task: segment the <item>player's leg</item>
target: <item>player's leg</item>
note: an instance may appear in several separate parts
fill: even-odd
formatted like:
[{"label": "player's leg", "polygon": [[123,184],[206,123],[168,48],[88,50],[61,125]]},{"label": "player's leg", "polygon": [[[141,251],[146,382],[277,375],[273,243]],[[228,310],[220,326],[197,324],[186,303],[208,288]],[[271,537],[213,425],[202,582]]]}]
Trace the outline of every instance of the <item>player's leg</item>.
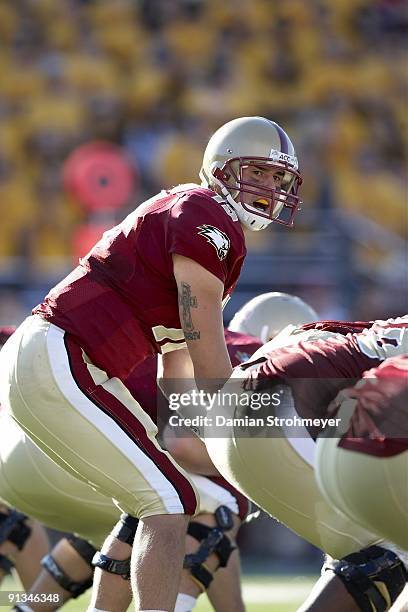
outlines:
[{"label": "player's leg", "polygon": [[28,592],[33,595],[49,594],[47,600],[40,603],[31,603],[30,606],[33,612],[50,612],[58,609],[71,598],[76,598],[92,586],[93,573],[92,558],[97,550],[87,542],[75,536],[63,537],[56,543],[51,552],[42,559],[42,565],[40,573]]},{"label": "player's leg", "polygon": [[[175,435],[171,427],[166,427],[164,434],[164,443],[178,463],[187,469],[200,495],[200,510],[198,516],[189,524],[186,546],[186,553],[191,560],[202,544],[193,536],[195,531],[201,529],[200,524],[215,530],[219,528],[220,515],[216,513],[218,507],[223,506],[230,510],[234,524],[233,528],[224,530],[224,543],[228,543],[235,548],[230,552],[228,560],[222,565],[217,554],[208,552],[207,558],[194,569],[184,570],[182,577],[178,602],[187,596],[186,605],[192,605],[192,597],[196,598],[205,589],[213,606],[217,611],[244,610],[241,588],[239,553],[235,543],[235,538],[241,522],[247,517],[251,503],[219,474],[210,459],[204,443],[188,430],[184,430],[183,435]],[[209,538],[210,531],[201,533],[197,531],[196,535]],[[203,581],[212,579],[207,585],[196,578],[204,573]],[[210,474],[208,478],[201,475]]]},{"label": "player's leg", "polygon": [[319,485],[327,500],[349,517],[380,536],[393,541],[404,549],[408,549],[408,450],[391,457],[378,457],[361,452],[355,452],[338,446],[339,438],[323,438],[318,441],[318,459],[316,472]]},{"label": "player's leg", "polygon": [[231,554],[226,568],[218,568],[213,581],[207,590],[207,595],[212,606],[218,612],[230,612],[230,610],[241,612],[245,612],[245,605],[243,599],[241,587],[241,569],[239,548],[237,547]]},{"label": "player's leg", "polygon": [[13,559],[15,569],[25,590],[29,589],[37,577],[41,569],[40,562],[42,558],[49,551],[49,541],[44,527],[39,523],[32,519],[28,519],[27,524],[31,531],[29,536],[22,549],[17,551]]},{"label": "player's leg", "polygon": [[[180,589],[181,595],[189,597],[188,604],[192,610],[194,600],[205,590],[209,594],[211,602],[217,610],[244,610],[241,591],[239,565],[239,559],[237,555],[230,559],[236,550],[236,536],[241,523],[247,516],[250,508],[250,502],[220,476],[208,478],[194,474],[190,476],[200,495],[199,514],[190,521],[186,543],[186,554]],[[182,612],[188,608],[180,606],[175,608],[177,612]]]},{"label": "player's leg", "polygon": [[323,612],[330,609],[330,612],[361,612],[360,608],[353,597],[349,594],[343,582],[335,575],[329,572],[325,572],[318,580],[309,594],[305,602],[298,608],[297,612]]},{"label": "player's leg", "polygon": [[346,515],[374,532],[394,542],[404,549],[408,549],[408,415],[407,407],[408,399],[407,367],[401,358],[387,361],[360,381],[353,387],[338,395],[334,403],[338,410],[337,415],[341,420],[341,428],[326,431],[318,440],[317,447],[316,478],[322,492],[328,501]]},{"label": "player's leg", "polygon": [[[91,605],[99,610],[103,600],[104,609],[115,610],[125,610],[130,602],[131,592],[140,594],[137,604],[137,609],[143,610],[147,609],[164,610],[163,599],[160,594],[156,595],[158,579],[168,585],[173,581],[172,574],[173,568],[163,565],[159,578],[157,572],[157,555],[165,556],[169,565],[177,561],[177,557],[183,559],[185,536],[188,518],[184,516],[186,523],[181,532],[178,523],[179,516],[169,515],[151,516],[139,521],[136,530],[130,530],[126,529],[135,521],[134,517],[125,516],[105,542],[101,550],[94,559],[95,570],[94,581],[94,588]],[[172,539],[167,536],[169,532],[173,535]],[[131,579],[132,591],[128,580]],[[177,590],[173,596],[176,600]]]},{"label": "player's leg", "polygon": [[[221,473],[231,484],[269,514],[276,518],[312,544],[336,558],[340,558],[349,553],[360,549],[375,542],[375,536],[354,523],[333,509],[320,492],[315,480],[313,465],[313,442],[308,446],[304,445],[305,452],[302,457],[295,449],[291,442],[283,436],[279,438],[258,438],[238,437],[205,439],[210,456]],[[304,443],[304,439],[300,439],[293,444]],[[308,458],[309,449],[311,453]]]},{"label": "player's leg", "polygon": [[[240,557],[238,545],[236,541],[236,537],[240,527],[250,514],[252,505],[250,501],[222,477],[210,477],[209,480],[213,482],[231,494],[237,505],[237,511],[230,506],[234,513],[234,530],[225,534],[229,539],[234,547],[227,561],[226,567],[219,566],[207,591],[208,597],[216,612],[227,612],[232,609],[238,612],[244,612],[245,606],[243,599],[241,585],[241,574]],[[200,499],[200,504],[204,505],[205,497],[203,503]],[[202,487],[198,490],[202,491]]]},{"label": "player's leg", "polygon": [[[185,595],[189,596],[189,607],[176,607],[176,612],[186,612],[192,608],[200,594],[207,591],[216,610],[233,610],[240,611],[244,609],[241,593],[239,571],[237,574],[237,563],[230,563],[232,554],[236,549],[235,539],[241,522],[237,515],[227,516],[230,523],[226,529],[220,530],[219,523],[214,514],[202,514],[189,523],[188,533],[186,541],[186,554],[180,587],[179,602]],[[207,545],[211,538],[215,543]],[[221,576],[223,569],[226,577]],[[226,554],[224,560],[223,555],[224,550]],[[223,591],[223,586],[229,589]],[[222,510],[225,514],[225,505]]]},{"label": "player's leg", "polygon": [[[328,557],[322,569],[322,573],[305,603],[300,607],[300,612],[323,612],[329,608],[337,612],[344,610],[351,612],[357,611],[368,612],[384,612],[391,609],[395,612],[403,607],[403,601],[398,599],[406,584],[408,576],[406,566],[407,556],[404,552],[396,549],[392,543],[383,542],[381,546],[372,546],[347,556],[339,560],[335,560]],[[334,605],[329,606],[332,600]]]},{"label": "player's leg", "polygon": [[[10,388],[10,397],[5,398],[6,407],[11,408],[17,421],[46,453],[51,449],[63,467],[68,466],[103,494],[116,499],[123,510],[141,519],[140,535],[138,539],[134,567],[138,574],[134,581],[136,605],[143,609],[171,609],[176,599],[183,558],[183,547],[188,515],[195,512],[197,500],[195,490],[184,473],[155,440],[157,429],[120,381],[108,378],[105,373],[89,363],[80,348],[68,339],[62,331],[37,318],[35,324],[31,318],[27,327],[14,335],[8,348],[9,352],[19,348],[23,336],[24,350],[19,350],[17,364],[18,386],[14,369],[9,373],[5,364],[6,378],[4,388]],[[94,603],[95,608],[108,610],[99,594]],[[103,579],[109,581],[112,576],[106,571]],[[11,355],[11,364],[16,363],[16,355]]]},{"label": "player's leg", "polygon": [[37,521],[31,519],[17,511],[0,505],[0,566],[3,576],[10,572],[13,566],[14,567],[23,586],[27,590],[32,584],[41,570],[40,562],[42,557],[48,552],[49,546],[48,538],[44,529]]},{"label": "player's leg", "polygon": [[391,612],[408,612],[408,585],[406,585],[404,589],[400,595],[391,609]]},{"label": "player's leg", "polygon": [[[192,480],[200,494],[200,514],[189,523],[183,574],[175,610],[179,612],[193,609],[197,597],[211,585],[216,584],[220,566],[226,568],[223,585],[229,587],[228,592],[217,586],[212,589],[213,597],[219,607],[226,610],[240,610],[244,608],[240,588],[239,564],[236,560],[230,567],[229,558],[235,547],[234,540],[240,521],[248,515],[249,502],[220,477],[212,480],[196,475],[190,475]],[[99,565],[99,556],[114,558],[116,566],[110,569],[124,579],[130,575],[128,558],[131,543],[136,534],[136,521],[127,515],[123,515],[113,531],[116,537],[109,542],[109,548],[102,548],[102,554],[95,557],[94,564]],[[116,592],[126,591],[123,582],[116,580]],[[117,545],[120,539],[121,545]]]},{"label": "player's leg", "polygon": [[106,536],[119,519],[120,512],[111,499],[97,492],[86,483],[72,475],[39,449],[21,429],[10,416],[0,414],[0,498],[6,501],[10,507],[17,507],[22,512],[48,527],[61,531],[77,533],[97,547],[101,546]]},{"label": "player's leg", "polygon": [[[10,418],[3,414],[0,419],[0,496],[14,503],[18,502],[24,511],[49,522],[51,527],[65,531],[74,529],[89,537],[99,548],[103,543],[105,536],[117,522],[119,531],[124,521],[119,520],[119,511],[112,501],[99,493],[61,468],[38,448]],[[71,540],[64,539],[59,542],[51,553],[51,558],[42,571],[30,593],[49,593],[58,595],[57,601],[46,602],[47,609],[52,610],[58,608],[58,601],[67,601],[91,574],[93,567],[84,563]],[[110,537],[101,552],[114,559],[128,560],[126,573],[130,571],[131,546],[115,538]],[[111,578],[116,581],[114,592],[116,604],[122,590],[127,601],[130,596],[130,583],[118,575]],[[128,517],[127,526],[135,535],[137,522]]]}]

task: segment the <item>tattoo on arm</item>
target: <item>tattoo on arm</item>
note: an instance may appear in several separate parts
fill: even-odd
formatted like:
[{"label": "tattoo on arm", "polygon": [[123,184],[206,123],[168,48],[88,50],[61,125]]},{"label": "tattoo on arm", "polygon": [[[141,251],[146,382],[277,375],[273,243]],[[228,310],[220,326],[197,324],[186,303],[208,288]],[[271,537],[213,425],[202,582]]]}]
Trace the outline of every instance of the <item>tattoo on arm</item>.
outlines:
[{"label": "tattoo on arm", "polygon": [[198,308],[198,302],[196,296],[191,296],[191,286],[187,283],[181,281],[181,293],[179,290],[179,303],[181,308],[182,320],[182,324],[186,340],[196,340],[200,339],[200,331],[195,329],[191,314],[191,308]]}]

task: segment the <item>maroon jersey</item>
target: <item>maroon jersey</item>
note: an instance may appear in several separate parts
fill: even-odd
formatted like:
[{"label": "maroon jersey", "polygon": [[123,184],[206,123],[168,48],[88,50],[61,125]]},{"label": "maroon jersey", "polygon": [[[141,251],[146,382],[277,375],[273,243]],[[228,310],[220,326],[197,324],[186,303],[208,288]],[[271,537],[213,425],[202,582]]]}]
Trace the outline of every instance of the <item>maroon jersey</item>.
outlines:
[{"label": "maroon jersey", "polygon": [[[157,372],[157,356],[148,358],[136,367],[124,382],[132,394],[156,424],[157,418],[157,394],[161,392],[157,388],[156,380]],[[261,342],[255,337],[224,329],[224,335],[227,348],[231,361],[233,367],[234,367],[245,361],[261,346]]]},{"label": "maroon jersey", "polygon": [[[362,381],[352,388],[347,389],[342,392],[343,397],[357,400],[348,431],[339,442],[339,446],[351,450],[381,457],[392,456],[408,450],[408,354],[387,359],[377,368],[365,372]],[[340,403],[340,398],[332,402],[331,409],[336,413]]]},{"label": "maroon jersey", "polygon": [[[354,385],[367,369],[378,366],[387,357],[404,352],[408,339],[408,318],[401,318],[387,321],[375,321],[366,328],[360,323],[356,323],[324,322],[321,339],[303,340],[301,334],[298,343],[274,349],[261,360],[255,370],[248,370],[244,384],[244,388],[259,390],[270,389],[279,384],[285,384],[291,386],[296,412],[303,419],[328,418],[330,403],[341,389]],[[320,432],[319,427],[309,427],[309,433],[315,438]],[[321,323],[306,326],[307,328],[319,331]]]},{"label": "maroon jersey", "polygon": [[212,191],[195,185],[183,185],[168,191],[163,191],[140,206],[120,224],[104,234],[102,238],[80,262],[78,267],[52,290],[41,304],[32,311],[68,332],[89,356],[93,363],[113,376],[125,379],[136,365],[150,355],[171,350],[175,343],[185,342],[179,318],[177,288],[173,273],[172,254],[176,253],[195,260],[224,283],[224,300],[231,293],[237,281],[246,252],[241,224],[232,217],[230,206]]},{"label": "maroon jersey", "polygon": [[8,326],[10,327],[0,327],[0,348],[3,346],[8,339],[14,332],[16,328],[14,327]]},{"label": "maroon jersey", "polygon": [[255,351],[262,346],[261,341],[256,337],[225,329],[224,334],[225,340],[232,366],[235,367],[248,360]]}]

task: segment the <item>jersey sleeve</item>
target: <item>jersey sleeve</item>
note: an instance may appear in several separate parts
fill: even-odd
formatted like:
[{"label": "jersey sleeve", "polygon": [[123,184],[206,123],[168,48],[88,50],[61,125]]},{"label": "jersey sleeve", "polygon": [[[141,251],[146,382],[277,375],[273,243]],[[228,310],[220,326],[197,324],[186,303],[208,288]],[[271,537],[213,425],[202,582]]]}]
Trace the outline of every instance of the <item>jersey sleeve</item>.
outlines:
[{"label": "jersey sleeve", "polygon": [[377,358],[382,361],[388,358],[397,356],[408,353],[408,316],[385,320],[376,320],[370,328],[355,336],[358,347],[363,354],[373,358]]},{"label": "jersey sleeve", "polygon": [[225,285],[231,260],[236,252],[237,230],[231,226],[233,222],[217,202],[199,195],[189,195],[184,197],[172,207],[168,230],[168,251],[187,257],[195,261],[217,277]]}]

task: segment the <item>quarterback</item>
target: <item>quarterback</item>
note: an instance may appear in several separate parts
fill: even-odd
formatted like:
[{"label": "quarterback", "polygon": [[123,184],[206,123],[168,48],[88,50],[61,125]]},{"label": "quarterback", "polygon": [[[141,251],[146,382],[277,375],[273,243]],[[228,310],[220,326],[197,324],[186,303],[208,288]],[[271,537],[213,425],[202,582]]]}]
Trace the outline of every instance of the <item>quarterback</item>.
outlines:
[{"label": "quarterback", "polygon": [[[275,222],[291,225],[301,202],[298,193],[301,182],[294,146],[282,127],[263,117],[244,117],[226,123],[212,136],[205,151],[201,173],[202,185],[182,185],[149,199],[103,237],[79,263],[78,267],[52,290],[6,344],[0,356],[0,402],[38,446],[62,466],[117,503],[118,507],[132,518],[140,519],[133,547],[131,581],[137,610],[174,610],[180,579],[188,517],[197,513],[196,489],[188,476],[156,442],[156,426],[122,382],[148,355],[162,354],[164,378],[191,376],[203,387],[213,378],[228,379],[232,371],[222,329],[222,305],[236,285],[245,255],[243,227],[258,231]],[[121,604],[109,586],[112,576],[104,570],[109,564],[102,559],[96,571],[91,610],[120,610]],[[116,539],[114,534],[105,541],[101,554],[107,557]]]}]

